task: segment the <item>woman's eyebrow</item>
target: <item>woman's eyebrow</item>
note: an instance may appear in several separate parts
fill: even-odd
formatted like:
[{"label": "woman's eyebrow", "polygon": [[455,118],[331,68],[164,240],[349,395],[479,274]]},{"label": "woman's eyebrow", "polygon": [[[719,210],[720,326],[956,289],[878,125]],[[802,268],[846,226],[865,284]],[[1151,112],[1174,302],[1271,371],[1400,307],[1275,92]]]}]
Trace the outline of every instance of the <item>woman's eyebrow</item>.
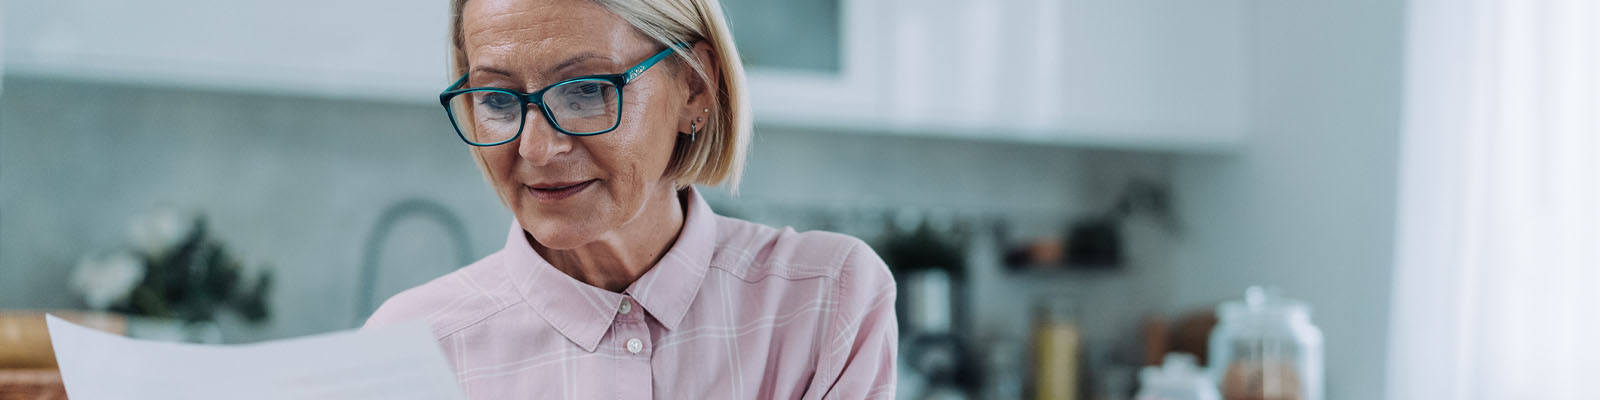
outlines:
[{"label": "woman's eyebrow", "polygon": [[[597,53],[590,52],[575,55],[547,69],[547,75],[556,73],[572,66],[591,59],[597,59],[607,61],[613,61],[612,59]],[[482,74],[492,74],[510,78],[515,76],[512,72],[496,67],[484,65],[477,65],[470,68],[470,75],[475,76],[482,76]]]},{"label": "woman's eyebrow", "polygon": [[583,53],[575,55],[549,68],[546,72],[551,73],[559,72],[588,59],[599,59],[607,61],[613,61],[611,58],[603,56],[597,53]]},{"label": "woman's eyebrow", "polygon": [[478,73],[497,74],[506,77],[514,76],[511,73],[505,70],[494,67],[481,65],[471,67],[471,75],[478,75]]}]

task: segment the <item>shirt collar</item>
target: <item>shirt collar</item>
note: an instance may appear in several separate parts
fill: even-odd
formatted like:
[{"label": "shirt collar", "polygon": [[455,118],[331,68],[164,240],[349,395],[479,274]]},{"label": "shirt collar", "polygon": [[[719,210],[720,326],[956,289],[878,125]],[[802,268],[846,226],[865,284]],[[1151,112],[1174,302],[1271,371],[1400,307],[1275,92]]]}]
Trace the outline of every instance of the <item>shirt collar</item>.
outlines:
[{"label": "shirt collar", "polygon": [[684,224],[673,246],[653,267],[627,288],[625,292],[632,296],[654,317],[668,329],[676,329],[697,295],[713,257],[717,238],[715,215],[696,190],[690,186],[682,197],[688,204]]},{"label": "shirt collar", "polygon": [[[624,295],[589,285],[566,275],[537,254],[528,242],[519,222],[513,220],[503,252],[506,259],[504,264],[511,279],[526,302],[568,339],[588,351],[593,352],[613,322]],[[717,234],[714,214],[697,191],[691,187],[684,190],[683,200],[688,203],[683,227],[672,247],[655,265],[625,290],[626,296],[632,296],[647,312],[668,329],[676,329],[698,292],[713,255]]]}]

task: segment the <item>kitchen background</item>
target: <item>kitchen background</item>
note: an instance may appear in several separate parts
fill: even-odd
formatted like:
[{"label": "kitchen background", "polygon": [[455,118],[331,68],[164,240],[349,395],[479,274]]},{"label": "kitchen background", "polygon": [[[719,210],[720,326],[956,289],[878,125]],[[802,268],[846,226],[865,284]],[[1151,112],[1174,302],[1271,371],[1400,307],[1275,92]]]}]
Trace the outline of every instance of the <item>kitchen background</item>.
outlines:
[{"label": "kitchen background", "polygon": [[[1309,304],[1325,339],[1327,399],[1374,399],[1384,394],[1394,235],[1406,8],[1402,1],[1013,0],[1009,1],[726,0],[750,72],[757,128],[742,192],[707,191],[717,210],[770,224],[842,231],[884,244],[884,232],[927,223],[962,250],[956,323],[973,348],[1028,340],[1040,299],[1069,295],[1083,336],[1084,387],[1116,386],[1117,366],[1141,365],[1148,318],[1175,318],[1242,296],[1250,285],[1269,285]],[[445,1],[126,2],[68,1],[5,3],[0,90],[0,309],[85,309],[72,277],[86,255],[129,246],[129,223],[160,209],[202,213],[214,235],[251,271],[271,271],[267,321],[255,325],[225,314],[218,326],[225,342],[249,342],[357,327],[375,301],[496,250],[509,221],[434,100],[445,83]],[[1170,197],[1171,227],[1156,207],[1138,209],[1119,223],[1125,260],[1115,265],[1016,269],[1006,266],[1007,253],[1031,246],[1048,257],[1072,225],[1111,209],[1130,182],[1145,182]]]}]

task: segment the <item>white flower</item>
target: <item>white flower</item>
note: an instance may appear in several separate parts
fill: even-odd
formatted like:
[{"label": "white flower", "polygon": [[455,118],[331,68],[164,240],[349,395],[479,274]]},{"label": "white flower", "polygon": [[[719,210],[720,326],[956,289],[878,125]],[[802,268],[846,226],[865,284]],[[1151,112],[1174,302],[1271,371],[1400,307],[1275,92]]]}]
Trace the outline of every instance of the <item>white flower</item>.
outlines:
[{"label": "white flower", "polygon": [[130,241],[146,254],[159,258],[179,245],[192,233],[194,220],[194,216],[170,207],[159,208],[139,217],[135,218],[129,228]]},{"label": "white flower", "polygon": [[102,310],[125,300],[144,278],[146,270],[143,260],[133,253],[126,250],[107,254],[93,254],[84,256],[79,262],[72,276],[71,283],[74,289],[80,293],[91,308]]}]

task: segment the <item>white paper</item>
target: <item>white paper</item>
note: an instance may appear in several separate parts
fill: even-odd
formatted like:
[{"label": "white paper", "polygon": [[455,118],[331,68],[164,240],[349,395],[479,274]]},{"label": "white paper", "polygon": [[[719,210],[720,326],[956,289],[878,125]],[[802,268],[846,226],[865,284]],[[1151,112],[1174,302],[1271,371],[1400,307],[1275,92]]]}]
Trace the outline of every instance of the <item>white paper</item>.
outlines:
[{"label": "white paper", "polygon": [[205,399],[463,399],[447,361],[424,325],[417,323],[397,325],[369,331],[348,331],[254,344],[223,346],[168,343],[136,340],[72,324],[53,315],[47,315],[47,326],[68,396],[74,400],[131,399],[159,399],[168,400]]}]

